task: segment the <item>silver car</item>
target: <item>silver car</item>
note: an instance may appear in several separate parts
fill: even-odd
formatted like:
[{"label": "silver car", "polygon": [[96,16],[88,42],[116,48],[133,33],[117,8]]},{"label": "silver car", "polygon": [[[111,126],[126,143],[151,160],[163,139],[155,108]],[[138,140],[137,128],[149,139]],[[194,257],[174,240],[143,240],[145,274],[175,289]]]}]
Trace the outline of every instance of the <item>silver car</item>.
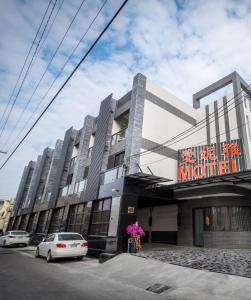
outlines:
[{"label": "silver car", "polygon": [[17,231],[9,231],[5,232],[5,234],[0,237],[0,246],[4,247],[12,245],[21,245],[26,246],[29,244],[30,236],[28,232],[19,230],[15,230]]}]

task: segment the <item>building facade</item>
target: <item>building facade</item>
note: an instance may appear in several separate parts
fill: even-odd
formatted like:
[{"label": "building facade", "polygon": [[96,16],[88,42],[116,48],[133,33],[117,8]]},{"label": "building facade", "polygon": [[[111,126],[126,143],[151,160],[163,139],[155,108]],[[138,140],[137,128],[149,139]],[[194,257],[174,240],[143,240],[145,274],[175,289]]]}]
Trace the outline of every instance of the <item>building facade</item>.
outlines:
[{"label": "building facade", "polygon": [[0,200],[0,233],[5,232],[7,228],[11,214],[13,206],[13,204],[11,200]]},{"label": "building facade", "polygon": [[[26,230],[32,233],[49,233],[57,231],[74,231],[84,234],[88,240],[90,249],[97,251],[113,252],[126,250],[127,241],[126,226],[136,221],[140,222],[146,233],[145,242],[168,243],[191,246],[251,248],[251,206],[250,202],[251,176],[249,172],[251,164],[251,107],[249,87],[238,73],[234,72],[193,95],[193,107],[160,87],[141,74],[136,75],[133,80],[132,89],[119,100],[115,100],[111,94],[101,102],[98,117],[86,116],[81,130],[67,129],[63,140],[56,141],[55,149],[46,148],[35,162],[31,161],[25,168],[19,187],[9,228]],[[232,93],[203,106],[203,98],[227,86],[232,86]]]}]

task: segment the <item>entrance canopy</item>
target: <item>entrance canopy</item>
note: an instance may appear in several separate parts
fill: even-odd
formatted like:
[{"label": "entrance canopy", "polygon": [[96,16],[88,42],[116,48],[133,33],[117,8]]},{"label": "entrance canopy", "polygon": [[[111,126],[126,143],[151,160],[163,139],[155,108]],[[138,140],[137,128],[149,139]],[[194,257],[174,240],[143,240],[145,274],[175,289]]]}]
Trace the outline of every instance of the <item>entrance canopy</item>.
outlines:
[{"label": "entrance canopy", "polygon": [[157,187],[156,187],[150,191],[157,197],[163,197],[167,194],[169,194],[171,189],[173,192],[173,197],[178,200],[187,200],[191,199],[211,197],[236,196],[247,196],[251,194],[251,170],[247,170],[249,171],[244,171],[227,175],[217,176],[211,177],[204,179],[194,180],[183,183],[179,183]]},{"label": "entrance canopy", "polygon": [[172,181],[172,180],[154,175],[141,172],[139,172],[137,173],[131,174],[126,176],[126,179],[130,181],[132,181],[138,185],[146,186],[160,184],[158,183],[163,183]]}]

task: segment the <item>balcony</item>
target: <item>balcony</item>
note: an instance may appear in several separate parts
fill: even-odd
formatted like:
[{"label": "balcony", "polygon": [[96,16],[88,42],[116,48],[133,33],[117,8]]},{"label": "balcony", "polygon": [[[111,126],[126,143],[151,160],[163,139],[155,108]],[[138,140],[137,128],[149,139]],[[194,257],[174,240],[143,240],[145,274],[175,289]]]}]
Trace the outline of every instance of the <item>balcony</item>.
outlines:
[{"label": "balcony", "polygon": [[87,158],[90,158],[92,154],[93,147],[91,147],[88,149]]},{"label": "balcony", "polygon": [[76,182],[75,185],[74,190],[74,194],[79,194],[86,189],[87,179],[85,179],[79,182]]},{"label": "balcony", "polygon": [[69,191],[70,185],[65,186],[64,188],[62,188],[61,192],[62,190],[61,195],[62,196],[67,196]]},{"label": "balcony", "polygon": [[102,185],[114,182],[116,180],[124,176],[124,168],[121,166],[114,168],[107,171],[101,174],[101,185]]},{"label": "balcony", "polygon": [[127,130],[127,128],[125,128],[120,131],[112,135],[111,141],[111,145],[114,145],[123,140],[126,138]]}]

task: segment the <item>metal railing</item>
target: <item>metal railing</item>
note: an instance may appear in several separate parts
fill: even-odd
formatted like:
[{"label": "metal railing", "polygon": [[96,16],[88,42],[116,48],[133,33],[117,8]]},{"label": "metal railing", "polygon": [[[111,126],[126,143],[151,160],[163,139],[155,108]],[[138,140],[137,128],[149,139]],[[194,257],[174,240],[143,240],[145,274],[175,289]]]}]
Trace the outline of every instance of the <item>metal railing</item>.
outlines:
[{"label": "metal railing", "polygon": [[86,189],[87,179],[85,179],[79,182],[76,182],[75,185],[74,190],[74,194],[79,194]]},{"label": "metal railing", "polygon": [[114,168],[107,171],[101,174],[100,182],[101,184],[102,185],[113,182],[118,179],[124,176],[124,170],[123,166],[119,166],[119,167]]},{"label": "metal railing", "polygon": [[119,142],[125,139],[126,137],[127,132],[127,128],[125,128],[120,131],[112,135],[111,142],[112,145],[114,145]]}]

